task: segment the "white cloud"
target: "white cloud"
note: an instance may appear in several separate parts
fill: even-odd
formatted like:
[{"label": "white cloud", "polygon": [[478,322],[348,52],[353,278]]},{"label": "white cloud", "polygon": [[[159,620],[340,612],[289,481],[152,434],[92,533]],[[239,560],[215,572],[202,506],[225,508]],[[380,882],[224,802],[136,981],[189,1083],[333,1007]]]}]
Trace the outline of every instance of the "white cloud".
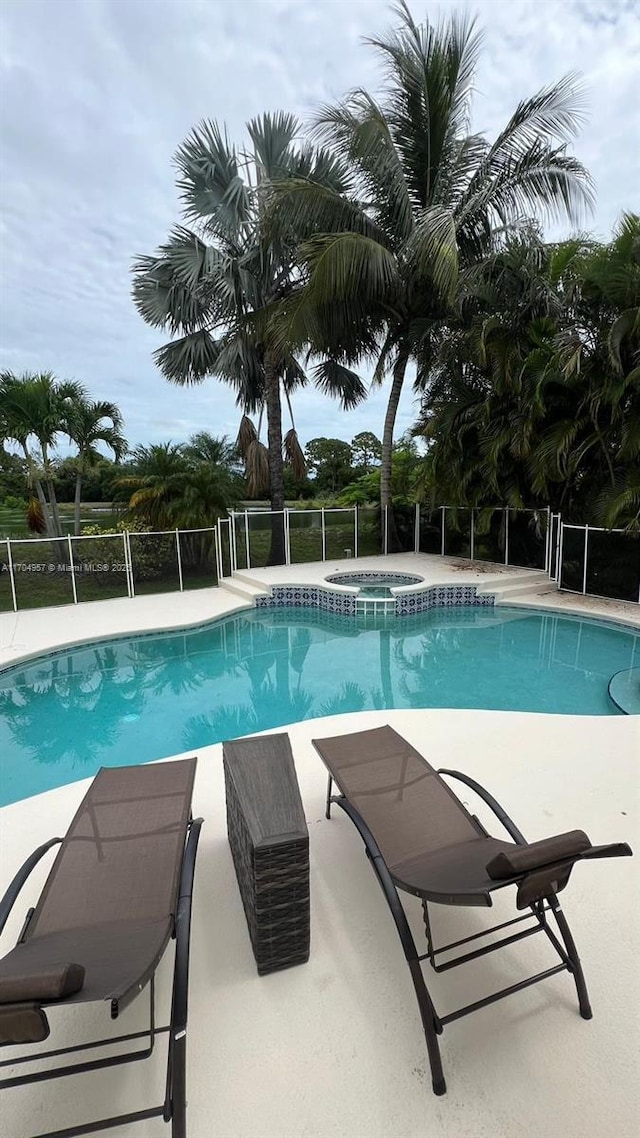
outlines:
[{"label": "white cloud", "polygon": [[[16,370],[47,369],[85,381],[97,396],[113,398],[122,405],[131,442],[180,437],[205,425],[217,433],[234,434],[238,416],[231,392],[212,381],[200,389],[174,389],[154,369],[150,353],[163,339],[142,323],[130,300],[130,266],[134,254],[153,250],[179,215],[170,157],[191,127],[204,116],[227,121],[232,137],[241,138],[246,120],[265,109],[289,108],[304,118],[318,102],[336,98],[358,83],[375,88],[379,77],[372,51],[360,41],[394,21],[387,0],[146,0],[5,0],[0,31],[2,158],[2,295],[0,299],[0,363]],[[519,100],[570,70],[582,71],[589,93],[590,117],[575,150],[595,176],[599,198],[593,226],[605,238],[621,209],[637,206],[639,137],[637,61],[640,55],[640,12],[632,0],[484,0],[469,4],[441,3],[440,11],[468,6],[485,28],[485,48],[478,74],[474,127],[495,132]],[[295,414],[302,439],[321,434],[349,437],[365,428],[382,433],[385,391],[376,392],[364,407],[347,415],[312,391],[297,396]],[[407,389],[401,404],[397,433],[409,426],[414,416],[413,393]],[[420,19],[427,7],[414,2],[411,10]]]}]

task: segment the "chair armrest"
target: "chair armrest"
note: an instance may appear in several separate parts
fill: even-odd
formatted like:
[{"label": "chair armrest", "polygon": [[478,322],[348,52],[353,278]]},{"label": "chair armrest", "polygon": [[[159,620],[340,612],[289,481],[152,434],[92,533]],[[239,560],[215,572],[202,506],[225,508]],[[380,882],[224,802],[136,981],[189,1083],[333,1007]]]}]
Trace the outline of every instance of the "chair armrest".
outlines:
[{"label": "chair armrest", "polygon": [[447,775],[469,786],[489,807],[516,843],[521,846],[527,845],[526,839],[506,812],[492,795],[480,784],[475,780],[456,770],[442,768],[437,771],[438,775]]},{"label": "chair armrest", "polygon": [[1,934],[14,904],[23,886],[34,868],[44,855],[53,845],[61,843],[64,839],[57,837],[51,839],[39,847],[27,858],[10,884],[0,903],[0,934]]}]

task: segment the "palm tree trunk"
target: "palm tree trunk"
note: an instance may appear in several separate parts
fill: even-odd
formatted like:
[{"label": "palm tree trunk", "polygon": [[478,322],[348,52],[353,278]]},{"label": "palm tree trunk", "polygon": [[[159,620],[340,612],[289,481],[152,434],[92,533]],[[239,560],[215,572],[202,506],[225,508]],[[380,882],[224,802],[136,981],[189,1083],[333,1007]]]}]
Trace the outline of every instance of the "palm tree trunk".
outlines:
[{"label": "palm tree trunk", "polygon": [[26,459],[29,476],[29,483],[35,490],[42,512],[45,524],[45,532],[48,537],[55,536],[49,507],[40,478],[36,476],[34,463],[27,446],[23,445],[22,449]]},{"label": "palm tree trunk", "polygon": [[383,433],[381,455],[381,470],[380,497],[383,528],[385,523],[385,506],[387,509],[388,541],[388,552],[395,552],[398,544],[398,540],[392,508],[391,477],[394,427],[409,356],[409,351],[405,345],[401,345],[393,371],[393,378],[385,418]]},{"label": "palm tree trunk", "polygon": [[285,563],[284,522],[284,483],[280,389],[280,362],[277,354],[269,350],[265,354],[264,368],[265,388],[265,401],[267,416],[271,509],[279,515],[272,517],[271,547],[268,562],[271,566]]},{"label": "palm tree trunk", "polygon": [[74,536],[80,536],[81,508],[82,476],[82,470],[80,465],[78,465],[76,476],[76,480],[74,506]]},{"label": "palm tree trunk", "polygon": [[35,478],[34,485],[36,492],[42,511],[45,523],[45,532],[48,537],[55,537],[55,531],[50,512],[49,505],[47,501],[41,481]]},{"label": "palm tree trunk", "polygon": [[48,494],[54,531],[56,537],[62,537],[62,528],[59,514],[57,501],[54,484],[52,479],[49,476],[46,481],[47,489]]}]

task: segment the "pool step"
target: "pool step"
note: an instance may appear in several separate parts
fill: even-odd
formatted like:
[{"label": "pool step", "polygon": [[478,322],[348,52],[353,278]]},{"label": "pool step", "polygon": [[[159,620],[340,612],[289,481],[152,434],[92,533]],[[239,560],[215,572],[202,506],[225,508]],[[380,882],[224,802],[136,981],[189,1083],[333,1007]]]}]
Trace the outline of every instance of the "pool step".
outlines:
[{"label": "pool step", "polygon": [[249,603],[253,604],[257,596],[269,595],[269,588],[263,585],[259,585],[249,579],[244,578],[234,575],[233,578],[224,578],[220,580],[219,584],[222,589],[241,598]]},{"label": "pool step", "polygon": [[507,604],[520,598],[558,590],[556,583],[551,582],[547,574],[541,571],[531,571],[526,574],[489,581],[477,590],[480,596],[490,594],[495,597],[496,604]]}]

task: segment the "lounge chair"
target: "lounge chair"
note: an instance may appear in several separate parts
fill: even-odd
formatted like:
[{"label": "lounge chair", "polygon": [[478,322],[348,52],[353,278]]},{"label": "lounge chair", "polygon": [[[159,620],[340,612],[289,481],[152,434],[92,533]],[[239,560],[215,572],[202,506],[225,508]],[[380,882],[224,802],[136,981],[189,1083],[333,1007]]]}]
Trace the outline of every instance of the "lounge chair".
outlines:
[{"label": "lounge chair", "polygon": [[[45,1009],[101,1000],[114,1020],[148,985],[149,993],[149,1026],[144,1030],[3,1060],[2,1069],[38,1061],[38,1069],[0,1079],[0,1088],[16,1087],[147,1058],[153,1051],[156,1035],[168,1033],[166,1092],[162,1105],[49,1133],[38,1138],[67,1138],[158,1117],[171,1124],[173,1138],[186,1136],[185,1068],[191,896],[201,819],[191,820],[191,801],[196,759],[99,770],[63,839],[54,838],[41,846],[23,864],[0,904],[0,933],[30,872],[51,847],[61,844],[35,909],[30,909],[16,945],[0,962],[0,1045],[40,1044],[50,1033]],[[170,1023],[156,1027],[154,1012],[154,974],[171,937],[176,938]],[[67,1063],[67,1056],[136,1040],[145,1042],[119,1054]],[[61,1065],[43,1070],[40,1061],[64,1057]]]},{"label": "lounge chair", "polygon": [[[474,780],[456,770],[435,770],[418,752],[389,726],[313,741],[329,772],[326,806],[327,819],[333,802],[341,807],[357,827],[396,924],[417,997],[429,1056],[434,1094],[441,1095],[446,1091],[438,1041],[445,1025],[564,970],[574,975],[581,1017],[590,1019],[592,1014],[580,960],[557,894],[565,887],[576,862],[594,858],[630,855],[632,851],[625,843],[594,847],[582,831],[574,831],[529,844],[494,798]],[[545,933],[561,963],[442,1016],[437,1014],[423,977],[422,961],[428,959],[435,972],[445,971],[539,932]],[[491,906],[493,891],[516,885],[516,908],[528,913],[440,947],[434,946],[428,904]],[[458,780],[477,794],[501,822],[511,840],[493,838],[450,789],[442,775]],[[399,889],[422,899],[428,951],[419,954],[398,894]],[[507,926],[512,930],[499,940],[443,960],[442,956]],[[553,915],[560,937],[549,924],[549,913]],[[512,928],[520,922],[528,922],[526,927],[514,932]],[[334,780],[341,794],[331,795]]]}]

